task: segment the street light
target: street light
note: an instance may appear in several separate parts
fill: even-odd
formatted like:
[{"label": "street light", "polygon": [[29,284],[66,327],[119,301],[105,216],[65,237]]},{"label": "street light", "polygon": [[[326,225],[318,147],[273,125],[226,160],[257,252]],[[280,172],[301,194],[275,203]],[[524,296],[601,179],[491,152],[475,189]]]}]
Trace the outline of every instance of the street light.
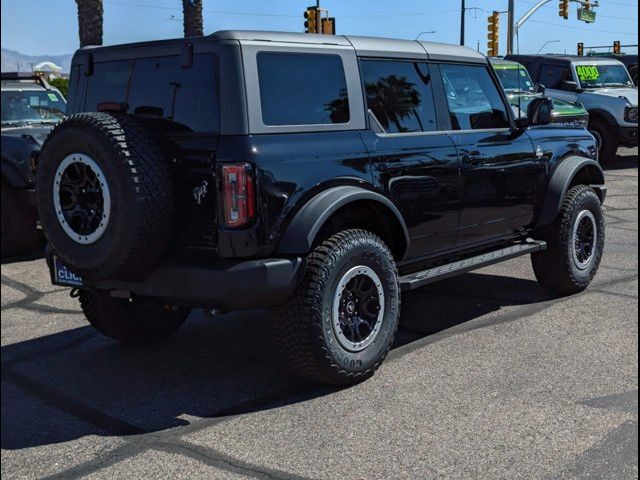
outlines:
[{"label": "street light", "polygon": [[550,40],[546,42],[545,42],[543,46],[541,47],[537,53],[540,54],[548,44],[553,43],[558,43],[561,41],[559,40]]},{"label": "street light", "polygon": [[426,32],[421,32],[416,36],[415,40],[418,40],[421,35],[428,34],[433,34],[438,33],[435,31],[424,31]]}]

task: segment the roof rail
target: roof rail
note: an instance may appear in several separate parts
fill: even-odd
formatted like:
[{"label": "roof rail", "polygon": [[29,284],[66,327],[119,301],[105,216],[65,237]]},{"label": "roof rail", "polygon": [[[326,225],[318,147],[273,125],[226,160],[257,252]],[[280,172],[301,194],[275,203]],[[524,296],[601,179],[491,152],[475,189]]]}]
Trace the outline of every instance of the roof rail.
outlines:
[{"label": "roof rail", "polygon": [[1,72],[0,79],[4,81],[7,80],[32,80],[39,84],[44,88],[48,90],[52,88],[47,81],[45,72]]}]

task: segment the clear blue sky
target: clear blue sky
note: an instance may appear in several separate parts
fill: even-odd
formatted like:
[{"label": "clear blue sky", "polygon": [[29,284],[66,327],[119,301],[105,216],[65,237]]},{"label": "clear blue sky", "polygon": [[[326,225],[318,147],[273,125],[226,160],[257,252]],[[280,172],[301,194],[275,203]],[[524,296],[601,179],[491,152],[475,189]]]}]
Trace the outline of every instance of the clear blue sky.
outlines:
[{"label": "clear blue sky", "polygon": [[[421,36],[426,40],[455,43],[459,40],[460,0],[323,0],[321,5],[337,18],[337,31],[341,34],[369,35],[402,38],[415,38],[420,32],[434,30],[438,33]],[[520,51],[536,53],[547,40],[560,41],[548,44],[544,52],[575,52],[577,42],[582,41],[587,45],[608,45],[619,39],[624,44],[638,44],[638,0],[600,0],[597,23],[593,24],[580,23],[576,17],[576,4],[572,4],[570,20],[566,21],[558,16],[558,0],[553,0],[539,11],[522,29],[520,39]],[[1,5],[1,43],[3,47],[29,54],[57,54],[72,53],[78,46],[76,7],[74,0],[2,0]],[[182,36],[181,0],[104,0],[104,44],[114,44]],[[303,31],[303,10],[315,0],[204,0],[205,33],[223,29],[256,29],[290,31]],[[486,31],[488,10],[507,10],[507,0],[467,0],[467,6],[482,8],[467,12],[467,45],[475,49],[479,40],[482,52],[486,51]],[[536,2],[532,0],[516,0],[518,18]],[[501,50],[506,46],[506,17],[501,18]]]}]

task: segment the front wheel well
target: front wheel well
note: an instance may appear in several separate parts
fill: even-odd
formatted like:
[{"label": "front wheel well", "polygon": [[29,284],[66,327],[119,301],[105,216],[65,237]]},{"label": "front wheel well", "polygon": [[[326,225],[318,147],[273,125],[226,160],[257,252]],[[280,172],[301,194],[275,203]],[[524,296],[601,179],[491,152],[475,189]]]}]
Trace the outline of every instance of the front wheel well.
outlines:
[{"label": "front wheel well", "polygon": [[610,113],[600,109],[588,110],[589,116],[589,125],[593,125],[594,122],[600,121],[609,126],[614,125],[617,123],[614,117]]},{"label": "front wheel well", "polygon": [[[579,170],[572,179],[568,186],[567,191],[568,191],[575,186],[580,185],[603,185],[605,181],[602,171],[593,165],[586,165]],[[602,196],[601,192],[597,190],[599,196]],[[600,198],[601,201],[604,201],[604,198]]]},{"label": "front wheel well", "polygon": [[372,232],[381,238],[388,246],[396,260],[402,259],[408,247],[403,228],[395,214],[386,206],[378,202],[367,200],[359,200],[350,203],[340,208],[330,216],[321,228],[314,240],[314,247],[339,231],[358,228]]}]

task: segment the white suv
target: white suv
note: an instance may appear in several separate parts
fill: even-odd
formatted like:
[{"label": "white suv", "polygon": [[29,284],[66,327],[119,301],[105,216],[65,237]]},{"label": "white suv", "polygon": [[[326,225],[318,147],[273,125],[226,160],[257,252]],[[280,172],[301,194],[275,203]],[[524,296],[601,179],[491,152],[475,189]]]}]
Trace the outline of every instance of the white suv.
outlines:
[{"label": "white suv", "polygon": [[510,55],[508,59],[517,61],[525,65],[535,82],[545,87],[546,96],[570,102],[581,102],[590,114],[589,129],[598,141],[601,159],[606,160],[613,158],[619,145],[633,147],[638,146],[638,88],[634,86],[632,79],[623,63],[615,59],[592,57],[545,55]]}]

